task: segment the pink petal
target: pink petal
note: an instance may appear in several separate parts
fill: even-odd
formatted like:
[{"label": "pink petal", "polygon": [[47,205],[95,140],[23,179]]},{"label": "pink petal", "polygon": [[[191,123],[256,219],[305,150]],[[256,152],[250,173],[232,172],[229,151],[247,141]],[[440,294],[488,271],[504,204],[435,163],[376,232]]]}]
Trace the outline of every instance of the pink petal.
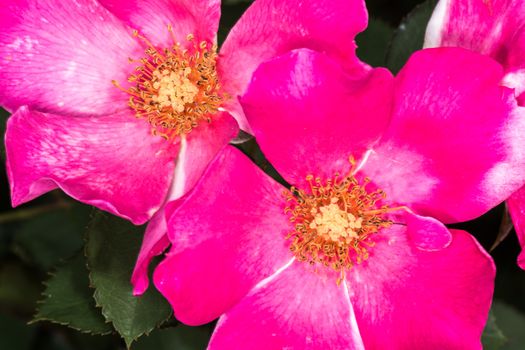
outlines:
[{"label": "pink petal", "polygon": [[517,52],[513,51],[515,47],[522,49],[525,42],[525,34],[522,29],[525,24],[525,2],[518,0],[481,1],[477,0],[441,0],[435,10],[427,28],[425,43],[425,47],[454,46],[465,48],[492,57],[508,68],[519,66],[525,67],[525,62],[522,58],[518,60]]},{"label": "pink petal", "polygon": [[407,235],[410,242],[421,250],[432,251],[437,251],[447,247],[452,242],[452,235],[445,225],[433,218],[420,216],[410,212],[403,212],[399,222],[404,223],[407,228]]},{"label": "pink petal", "polygon": [[136,297],[142,295],[147,289],[149,285],[148,268],[151,261],[154,257],[161,254],[170,244],[167,234],[167,228],[164,208],[161,208],[151,219],[146,229],[138,257],[132,274],[131,281],[133,288],[133,293]]},{"label": "pink petal", "polygon": [[446,249],[433,252],[418,249],[410,245],[406,231],[403,226],[395,225],[377,236],[376,244],[369,249],[370,256],[368,260],[347,273],[347,284],[359,327],[366,349],[390,349],[394,350],[417,349],[481,349],[480,338],[487,319],[492,297],[495,273],[495,267],[490,257],[470,235],[463,231],[453,230],[453,241]]},{"label": "pink petal", "polygon": [[[512,77],[504,79],[505,85],[517,89],[517,96],[521,95],[525,90],[525,33],[523,29],[525,25],[525,2],[520,0],[481,1],[477,0],[441,0],[435,10],[427,28],[425,43],[425,47],[454,46],[465,48],[491,57],[499,62]],[[522,106],[525,98],[524,94],[520,98]]]},{"label": "pink petal", "polygon": [[306,49],[300,49],[261,65],[255,73],[251,84],[241,102],[263,153],[287,181],[296,186],[306,186],[305,177],[310,174],[327,178],[333,176],[335,172],[348,173],[350,166],[349,157],[353,156],[359,161],[370,147],[377,142],[389,121],[393,91],[393,80],[390,73],[383,69],[373,69],[367,77],[360,78],[344,73],[338,64],[322,54]]},{"label": "pink petal", "polygon": [[220,14],[220,0],[214,0],[103,0],[98,1],[131,27],[138,30],[149,39],[152,43],[165,47],[170,47],[174,44],[168,29],[168,25],[172,26],[175,37],[183,44],[186,39],[187,35],[192,34],[199,40],[206,40],[211,42],[215,42],[216,34],[218,29]]},{"label": "pink petal", "polygon": [[525,243],[525,186],[518,190],[508,199],[507,203],[512,220],[520,243],[522,247],[522,251],[518,258],[518,265],[523,269],[525,269],[525,250],[523,250]]},{"label": "pink petal", "polygon": [[279,349],[337,349],[341,350],[364,349],[351,304],[344,284],[336,285],[336,276],[323,274],[324,270],[315,273],[315,268],[300,262],[294,262],[290,267],[262,282],[245,298],[231,310],[221,317],[209,345],[208,350],[251,349],[256,350]]},{"label": "pink petal", "polygon": [[233,117],[225,112],[220,112],[214,116],[211,123],[204,122],[187,135],[187,143],[181,142],[181,148],[177,163],[177,167],[174,188],[175,192],[170,200],[176,200],[193,188],[202,175],[206,168],[223,147],[237,135],[239,130],[239,126]]},{"label": "pink petal", "polygon": [[227,146],[210,165],[194,189],[187,196],[172,204],[176,206],[168,222],[168,229],[172,247],[166,258],[157,268],[154,274],[154,283],[171,304],[177,319],[191,325],[207,323],[216,318],[238,302],[253,286],[285,264],[292,256],[288,250],[285,238],[289,226],[288,215],[283,212],[285,204],[282,187],[257,168],[247,157],[231,146]]},{"label": "pink petal", "polygon": [[[182,139],[177,161],[174,180],[170,193],[166,199],[166,203],[178,199],[190,191],[202,175],[207,166],[217,154],[238,132],[238,126],[233,118],[225,112],[214,116],[212,124],[204,123],[187,135],[187,139]],[[166,214],[163,206],[153,218],[147,228],[131,280],[134,287],[134,295],[142,295],[149,286],[148,273],[148,267],[153,257],[162,253],[169,246],[169,240],[167,236]]]},{"label": "pink petal", "polygon": [[136,224],[141,224],[148,220],[161,206],[168,191],[171,182],[177,145],[168,146],[167,142],[159,137],[152,136],[148,124],[128,114],[97,117],[76,118],[37,112],[22,106],[8,121],[6,139],[7,166],[11,189],[12,201],[14,206],[27,202],[52,189],[59,187],[72,197],[80,201],[97,207],[130,220]]},{"label": "pink petal", "polygon": [[[521,106],[525,107],[525,92],[523,93],[522,94],[518,96],[518,105]],[[525,87],[525,84],[524,85]]]},{"label": "pink petal", "polygon": [[364,1],[360,0],[326,0],[306,1],[256,0],[243,15],[237,24],[233,27],[221,49],[221,57],[218,64],[222,84],[233,98],[228,109],[235,111],[235,116],[243,130],[250,131],[249,127],[237,102],[236,96],[242,95],[250,80],[252,74],[260,63],[294,49],[301,48],[309,48],[326,53],[341,63],[349,71],[362,74],[370,68],[358,60],[355,53],[354,37],[366,28],[368,18]]},{"label": "pink petal", "polygon": [[94,0],[58,1],[15,0],[7,2],[0,7],[0,104],[12,111],[23,105],[46,112],[73,115],[105,115],[128,108],[127,101],[129,96],[112,85],[112,79],[124,84],[133,68],[128,62],[128,57],[140,57],[142,50],[136,40],[131,37],[131,31]]},{"label": "pink petal", "polygon": [[525,137],[521,130],[525,130],[525,109],[517,107],[512,90],[498,86],[502,76],[502,68],[490,58],[457,48],[423,50],[414,55],[396,78],[396,93],[392,121],[380,144],[376,146],[362,170],[378,187],[384,190],[391,201],[407,204],[418,214],[434,217],[445,223],[470,220],[484,213],[504,200],[525,182],[525,154],[522,149]]},{"label": "pink petal", "polygon": [[[514,88],[516,97],[517,95],[518,105],[525,106],[525,66],[524,68],[520,68],[507,71],[505,77],[503,78],[502,85]],[[525,57],[525,47],[522,54],[522,57]],[[525,39],[524,44],[525,46]]]}]

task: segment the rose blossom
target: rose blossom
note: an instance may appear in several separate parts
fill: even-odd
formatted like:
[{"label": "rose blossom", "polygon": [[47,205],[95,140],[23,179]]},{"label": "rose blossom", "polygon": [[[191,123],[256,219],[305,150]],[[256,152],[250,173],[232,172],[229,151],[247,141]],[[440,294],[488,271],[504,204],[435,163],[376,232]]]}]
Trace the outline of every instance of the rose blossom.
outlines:
[{"label": "rose blossom", "polygon": [[258,169],[249,159],[230,146],[222,150],[187,197],[169,204],[168,234],[173,246],[154,274],[155,285],[171,303],[177,319],[191,325],[204,324],[221,315],[208,349],[481,349],[480,339],[491,302],[495,269],[489,255],[464,231],[448,229],[442,224],[470,220],[492,208],[523,183],[525,161],[518,147],[524,140],[519,131],[525,121],[511,90],[498,85],[504,72],[494,60],[462,49],[433,49],[416,52],[395,79],[386,69],[374,69],[366,78],[344,72],[338,63],[323,55],[304,48],[264,63],[257,69],[241,103],[264,154],[292,187],[289,191]]},{"label": "rose blossom", "polygon": [[[355,58],[353,37],[367,26],[364,1],[299,1],[259,0],[252,5],[231,31],[221,50],[217,52],[216,36],[220,14],[220,0],[99,0],[54,1],[44,0],[16,0],[7,2],[0,9],[0,104],[13,113],[8,123],[6,136],[7,162],[13,205],[19,205],[58,187],[74,198],[140,224],[152,219],[147,229],[133,278],[135,293],[140,294],[147,288],[147,266],[153,256],[162,252],[168,245],[163,207],[167,201],[181,197],[191,188],[215,154],[236,134],[238,128],[231,114],[243,130],[251,131],[237,100],[260,62],[298,47],[308,47],[324,52],[344,63],[346,70],[364,74],[370,69]],[[360,21],[347,21],[347,17],[355,14]]]},{"label": "rose blossom", "polygon": [[[450,46],[463,47],[491,57],[503,65],[505,72],[502,83],[507,86],[515,89],[515,94],[520,106],[525,106],[525,0],[488,0],[484,1],[472,0],[442,0],[438,3],[427,28],[425,43],[425,47],[445,47]],[[518,265],[525,270],[525,206],[525,186],[512,194],[508,200],[507,205],[519,240],[522,246],[522,251],[518,258]]]}]

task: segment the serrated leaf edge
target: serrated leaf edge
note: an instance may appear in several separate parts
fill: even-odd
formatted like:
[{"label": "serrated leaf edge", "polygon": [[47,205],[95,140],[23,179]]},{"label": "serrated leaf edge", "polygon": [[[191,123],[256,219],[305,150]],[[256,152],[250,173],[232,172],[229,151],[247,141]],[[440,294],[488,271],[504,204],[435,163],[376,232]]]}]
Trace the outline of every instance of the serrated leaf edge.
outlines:
[{"label": "serrated leaf edge", "polygon": [[171,313],[167,318],[162,320],[158,322],[150,329],[135,337],[133,337],[129,340],[120,333],[115,326],[115,325],[111,318],[111,313],[108,313],[105,307],[99,302],[98,297],[98,291],[94,283],[92,278],[91,269],[89,265],[89,260],[87,252],[89,239],[88,234],[88,230],[91,226],[93,222],[96,218],[96,214],[100,212],[103,216],[106,214],[94,208],[91,214],[91,217],[89,221],[88,226],[85,231],[84,238],[85,243],[84,248],[84,255],[86,259],[86,265],[88,270],[89,282],[90,287],[94,290],[93,297],[95,301],[95,305],[101,309],[101,312],[106,321],[106,323],[110,323],[115,331],[124,341],[128,350],[131,349],[131,345],[135,342],[141,337],[145,335],[147,336],[151,334],[151,332],[158,328],[164,323],[168,321],[172,317]]},{"label": "serrated leaf edge", "polygon": [[[101,332],[91,331],[76,327],[67,322],[62,322],[45,317],[37,317],[40,312],[40,308],[51,295],[46,293],[49,286],[49,282],[52,278],[56,277],[56,273],[59,268],[64,266],[67,262],[73,260],[76,256],[78,254],[86,248],[82,248],[70,257],[66,259],[63,259],[45,275],[49,278],[42,282],[44,289],[40,295],[43,297],[36,302],[36,307],[35,312],[31,320],[27,322],[28,325],[32,325],[41,322],[45,321],[60,325],[65,326],[72,329],[84,334],[97,335],[108,335],[114,333],[115,329],[113,324],[104,317],[105,324],[109,324],[113,329],[106,332]],[[88,285],[89,288],[94,289],[90,281]],[[95,307],[100,308],[97,303],[94,297],[93,298],[95,301]],[[85,267],[89,270],[86,259]],[[101,314],[103,315],[102,309]],[[83,254],[84,258],[86,256]]]}]

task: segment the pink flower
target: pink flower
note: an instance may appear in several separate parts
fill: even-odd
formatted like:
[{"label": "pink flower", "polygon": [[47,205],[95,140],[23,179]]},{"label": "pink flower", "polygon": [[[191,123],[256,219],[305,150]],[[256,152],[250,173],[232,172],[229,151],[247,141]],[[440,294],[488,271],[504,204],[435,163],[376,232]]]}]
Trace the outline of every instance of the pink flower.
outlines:
[{"label": "pink flower", "polygon": [[[251,6],[230,33],[221,50],[217,54],[216,37],[220,14],[220,0],[99,0],[54,1],[46,0],[14,0],[4,4],[0,10],[0,104],[14,113],[8,123],[6,139],[8,172],[14,207],[58,187],[74,198],[140,224],[154,217],[148,227],[133,278],[135,293],[139,294],[147,288],[147,266],[153,256],[162,252],[168,245],[164,215],[164,204],[185,194],[193,186],[211,159],[239,131],[233,115],[243,130],[251,131],[236,98],[242,94],[254,70],[260,62],[299,47],[306,47],[325,52],[344,63],[348,71],[363,75],[370,68],[355,58],[353,37],[366,27],[366,14],[363,1],[303,1],[259,0]],[[349,22],[347,16],[356,13],[361,20]]]},{"label": "pink flower", "polygon": [[[338,63],[319,53],[302,48],[260,65],[241,102],[261,149],[280,174],[293,186],[291,192],[267,176],[238,151],[230,146],[223,149],[188,196],[169,205],[168,235],[173,246],[154,274],[155,284],[172,305],[176,318],[190,325],[204,324],[221,315],[208,349],[481,349],[480,338],[491,302],[495,268],[488,254],[464,231],[447,229],[443,224],[472,219],[490,209],[523,184],[525,160],[517,148],[522,140],[519,131],[525,121],[510,89],[498,85],[504,72],[494,60],[462,49],[432,49],[416,53],[395,79],[384,69],[374,69],[364,76],[345,73]],[[519,170],[521,177],[509,176]]]},{"label": "pink flower", "polygon": [[[504,85],[515,89],[515,94],[520,106],[525,106],[525,0],[487,0],[483,1],[473,0],[440,0],[427,27],[425,42],[426,47],[454,46],[467,48],[493,58],[503,65],[505,72],[502,82]],[[508,199],[507,204],[510,213],[519,239],[523,250],[518,258],[518,265],[525,270],[525,186],[516,192]]]}]

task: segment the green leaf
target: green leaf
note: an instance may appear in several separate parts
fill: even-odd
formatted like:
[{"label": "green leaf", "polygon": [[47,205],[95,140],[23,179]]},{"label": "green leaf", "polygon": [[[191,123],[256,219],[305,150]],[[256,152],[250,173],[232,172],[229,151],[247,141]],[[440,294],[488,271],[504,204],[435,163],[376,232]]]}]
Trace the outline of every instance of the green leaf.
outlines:
[{"label": "green leaf", "polygon": [[393,73],[397,73],[404,65],[412,54],[423,47],[425,33],[428,22],[437,3],[437,0],[427,0],[413,9],[404,19],[396,31],[392,40],[387,56],[387,66]]},{"label": "green leaf", "polygon": [[57,209],[51,212],[43,213],[30,219],[24,220],[19,227],[13,241],[13,250],[20,256],[36,265],[44,271],[48,271],[60,261],[68,258],[75,254],[84,244],[82,235],[88,223],[91,207],[74,203],[69,207]]},{"label": "green leaf", "polygon": [[496,350],[500,349],[504,345],[507,340],[503,333],[496,323],[496,317],[492,309],[489,314],[488,320],[482,335],[482,342],[484,350]]},{"label": "green leaf", "polygon": [[506,340],[499,350],[523,350],[525,342],[525,315],[505,303],[499,301],[495,301],[492,306],[492,310],[499,327],[504,335]]},{"label": "green leaf", "polygon": [[394,31],[394,28],[384,21],[377,19],[370,19],[367,29],[356,37],[356,42],[358,47],[357,54],[362,61],[375,67],[380,66],[386,66],[386,53]]},{"label": "green leaf", "polygon": [[114,327],[124,339],[128,347],[139,337],[150,332],[169,318],[171,314],[171,309],[168,303],[152,285],[142,297],[133,297],[130,279],[135,262],[141,244],[144,228],[135,226],[127,221],[97,210],[88,229],[88,238],[86,250],[91,283],[97,289],[94,295],[98,306],[102,307],[103,314],[107,320],[112,322]]},{"label": "green leaf", "polygon": [[154,332],[150,335],[142,338],[133,346],[133,350],[148,350],[152,349],[159,350],[205,350],[211,335],[210,329],[206,326],[202,327],[192,327],[180,325],[175,328],[171,328]]},{"label": "green leaf", "polygon": [[93,297],[94,290],[89,287],[89,279],[84,256],[79,253],[75,257],[59,267],[47,282],[43,300],[39,302],[39,307],[37,313],[32,322],[41,321],[49,321],[70,327],[77,330],[94,334],[106,334],[112,331],[111,325],[107,323],[101,313],[101,310],[95,306],[95,301]]}]

